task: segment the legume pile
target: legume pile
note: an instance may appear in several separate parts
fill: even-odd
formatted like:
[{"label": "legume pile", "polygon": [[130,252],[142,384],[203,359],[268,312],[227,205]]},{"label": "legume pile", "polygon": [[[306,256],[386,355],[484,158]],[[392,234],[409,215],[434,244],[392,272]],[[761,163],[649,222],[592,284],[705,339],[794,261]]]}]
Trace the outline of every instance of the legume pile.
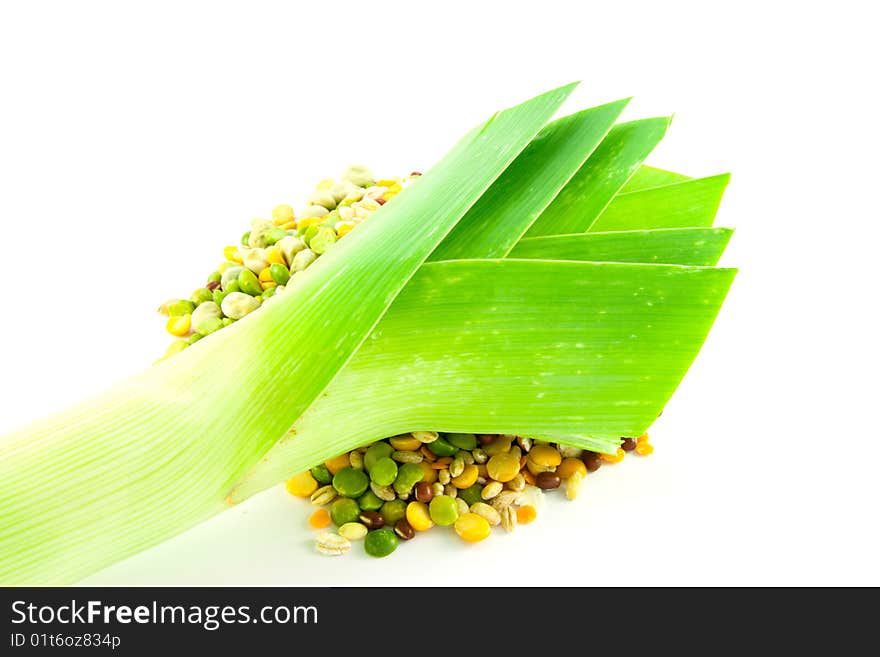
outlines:
[{"label": "legume pile", "polygon": [[374,180],[372,172],[364,166],[352,166],[344,171],[339,181],[328,179],[321,181],[307,200],[307,207],[297,219],[290,205],[278,205],[272,212],[272,220],[254,219],[250,230],[241,237],[240,244],[228,246],[223,250],[225,259],[207,278],[205,285],[197,289],[187,299],[170,299],[160,306],[159,311],[168,316],[166,330],[178,339],[169,346],[163,359],[176,354],[195,342],[258,309],[264,301],[282,292],[319,257],[382,205],[392,199],[419,173],[415,172],[408,177]]},{"label": "legume pile", "polygon": [[[466,542],[482,542],[499,525],[508,532],[533,521],[544,503],[544,492],[561,488],[570,501],[576,498],[588,473],[596,471],[604,463],[619,463],[628,451],[644,456],[654,452],[647,435],[625,438],[614,456],[518,436],[417,431],[379,441],[335,457],[287,480],[286,489],[291,495],[310,499],[318,508],[309,518],[309,526],[320,531],[335,524],[336,531],[321,531],[314,543],[320,554],[335,556],[349,552],[353,541],[362,540],[366,554],[381,558],[395,551],[400,543],[436,526],[450,526]],[[272,220],[256,219],[237,245],[224,248],[225,260],[188,299],[170,299],[158,309],[168,317],[166,330],[178,339],[166,351],[163,360],[259,308],[263,302],[294,284],[297,276],[384,203],[391,201],[418,174],[376,181],[367,167],[351,166],[337,180],[321,180],[298,219],[290,205],[279,205],[272,211]]]}]

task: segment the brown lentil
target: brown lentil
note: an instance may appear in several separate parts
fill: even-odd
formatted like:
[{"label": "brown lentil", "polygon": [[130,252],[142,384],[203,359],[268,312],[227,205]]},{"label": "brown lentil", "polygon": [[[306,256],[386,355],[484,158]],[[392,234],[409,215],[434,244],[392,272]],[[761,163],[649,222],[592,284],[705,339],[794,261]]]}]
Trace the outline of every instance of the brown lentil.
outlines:
[{"label": "brown lentil", "polygon": [[637,443],[636,439],[631,437],[626,437],[621,444],[621,447],[624,451],[629,452],[635,450]]},{"label": "brown lentil", "polygon": [[602,464],[602,460],[599,454],[594,452],[585,451],[583,457],[584,462],[586,467],[589,472],[593,472],[599,469]]},{"label": "brown lentil", "polygon": [[425,481],[421,481],[416,484],[414,488],[414,494],[417,501],[424,503],[428,503],[434,498],[434,494],[432,485]]},{"label": "brown lentil", "polygon": [[360,522],[370,529],[378,529],[384,526],[385,522],[383,517],[378,512],[372,511],[362,511],[359,516]]},{"label": "brown lentil", "polygon": [[542,472],[536,475],[536,485],[540,488],[546,490],[554,489],[559,487],[561,483],[561,479],[559,475],[554,472],[546,471],[547,472]]},{"label": "brown lentil", "polygon": [[415,535],[415,531],[413,528],[405,518],[402,518],[396,522],[394,526],[394,533],[403,540],[411,540]]}]

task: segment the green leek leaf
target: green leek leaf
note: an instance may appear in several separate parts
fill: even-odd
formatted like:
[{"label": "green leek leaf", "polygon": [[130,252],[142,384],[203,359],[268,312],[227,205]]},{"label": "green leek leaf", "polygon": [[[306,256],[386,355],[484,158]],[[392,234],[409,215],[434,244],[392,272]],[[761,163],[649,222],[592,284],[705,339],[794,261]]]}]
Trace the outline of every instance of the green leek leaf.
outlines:
[{"label": "green leek leaf", "polygon": [[[310,409],[237,486],[230,499],[239,500],[341,452],[384,437],[415,430],[517,434],[549,438],[567,434],[567,442],[605,451],[616,445],[620,436],[639,435],[655,420],[699,350],[732,281],[735,270],[640,264],[619,264],[508,259],[435,262],[422,267],[356,355]],[[372,391],[368,399],[359,392]]]},{"label": "green leek leaf", "polygon": [[641,165],[623,187],[619,193],[627,193],[685,181],[691,179],[690,177],[682,174],[646,165]]},{"label": "green leek leaf", "polygon": [[571,260],[583,260],[603,262],[653,263],[710,266],[718,262],[734,230],[725,228],[683,228],[608,232],[596,232],[522,239],[515,247],[509,257],[520,258]]},{"label": "green leek leaf", "polygon": [[626,99],[583,111],[557,120],[545,127],[531,143],[467,213],[430,257],[431,261],[455,259],[504,257],[539,215],[579,169],[609,131],[630,99]]},{"label": "green leek leaf", "polygon": [[590,231],[600,232],[657,228],[669,228],[711,226],[717,213],[725,189],[729,181],[729,173],[651,188],[634,192],[618,194],[590,228]]},{"label": "green leek leaf", "polygon": [[586,232],[646,157],[663,137],[669,124],[670,118],[654,118],[619,124],[612,129],[586,162],[553,201],[531,226],[525,237]]}]

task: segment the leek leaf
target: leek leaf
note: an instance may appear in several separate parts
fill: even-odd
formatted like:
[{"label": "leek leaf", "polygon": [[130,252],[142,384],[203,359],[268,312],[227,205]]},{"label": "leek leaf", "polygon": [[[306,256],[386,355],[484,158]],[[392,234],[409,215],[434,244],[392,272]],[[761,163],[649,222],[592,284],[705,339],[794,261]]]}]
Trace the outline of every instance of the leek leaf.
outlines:
[{"label": "leek leaf", "polygon": [[682,174],[646,165],[641,165],[623,187],[619,193],[627,193],[685,181],[691,179],[690,177]]},{"label": "leek leaf", "polygon": [[505,259],[439,262],[424,264],[344,370],[293,427],[238,485],[230,498],[236,501],[342,452],[391,435],[416,430],[518,434],[547,437],[568,435],[567,442],[605,451],[623,436],[640,434],[655,420],[701,347],[734,275],[734,270],[674,266]]},{"label": "leek leaf", "polygon": [[629,98],[576,113],[557,120],[545,127],[460,221],[430,257],[431,261],[455,259],[504,257],[539,215],[578,170],[602,140],[627,104]]},{"label": "leek leaf", "polygon": [[514,258],[524,258],[615,262],[673,264],[711,266],[718,262],[734,230],[725,228],[683,228],[608,232],[594,232],[570,235],[551,236],[523,239],[515,247],[509,257]]},{"label": "leek leaf", "polygon": [[664,135],[669,123],[669,118],[654,118],[619,124],[612,129],[586,162],[532,225],[525,237],[558,234],[568,234],[588,231],[601,213]]},{"label": "leek leaf", "polygon": [[590,231],[604,232],[609,231],[708,226],[712,225],[724,192],[730,177],[728,173],[704,178],[695,179],[634,192],[618,194],[591,227]]}]

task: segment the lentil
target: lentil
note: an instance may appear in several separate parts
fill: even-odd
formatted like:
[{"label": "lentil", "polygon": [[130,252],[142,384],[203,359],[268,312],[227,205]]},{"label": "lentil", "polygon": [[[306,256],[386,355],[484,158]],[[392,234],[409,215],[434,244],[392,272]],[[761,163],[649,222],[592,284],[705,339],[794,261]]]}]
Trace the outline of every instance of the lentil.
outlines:
[{"label": "lentil", "polygon": [[461,473],[456,477],[452,478],[451,482],[457,489],[465,489],[475,484],[478,476],[478,468],[472,464],[464,467]]},{"label": "lentil", "polygon": [[331,474],[334,475],[342,469],[350,466],[350,461],[347,454],[343,454],[326,461],[324,464]]},{"label": "lentil", "polygon": [[555,472],[546,471],[536,475],[536,485],[540,488],[546,490],[558,488],[561,483],[561,477]]},{"label": "lentil", "polygon": [[457,453],[458,449],[446,440],[439,437],[437,439],[429,443],[428,442],[428,447],[437,457],[449,457],[453,456]]},{"label": "lentil", "polygon": [[392,446],[384,442],[378,442],[368,447],[368,448],[364,455],[364,465],[367,471],[370,471],[375,462],[384,457],[390,457],[394,450]]},{"label": "lentil", "polygon": [[411,435],[406,435],[404,436],[398,436],[389,439],[389,442],[394,449],[398,451],[414,451],[420,449],[422,443],[417,439]]},{"label": "lentil", "polygon": [[510,436],[499,436],[489,443],[483,443],[483,451],[491,458],[492,457],[510,450],[512,440]]},{"label": "lentil", "polygon": [[368,529],[362,524],[358,522],[348,522],[338,528],[338,533],[342,536],[350,541],[361,540],[367,535]]},{"label": "lentil", "polygon": [[520,469],[519,458],[506,452],[502,452],[491,457],[486,465],[489,477],[499,482],[506,482],[512,480],[518,473]]},{"label": "lentil", "polygon": [[330,507],[330,515],[333,521],[337,526],[341,526],[346,523],[358,521],[360,516],[360,509],[356,501],[350,498],[344,497],[339,497],[333,501]]},{"label": "lentil", "polygon": [[429,507],[429,511],[431,519],[435,524],[442,526],[452,525],[458,517],[458,509],[457,505],[452,497],[448,495],[442,495],[433,498],[430,503]]},{"label": "lentil", "polygon": [[406,516],[407,505],[403,500],[395,499],[391,501],[385,502],[380,510],[380,512],[387,526],[393,526],[398,521]]},{"label": "lentil", "polygon": [[642,442],[637,445],[635,449],[636,453],[641,456],[647,456],[653,453],[654,449],[653,445],[647,442]]},{"label": "lentil", "polygon": [[636,449],[637,442],[635,438],[630,437],[626,437],[621,444],[621,448],[626,452],[632,451]]},{"label": "lentil", "polygon": [[321,529],[328,527],[332,522],[331,516],[323,507],[313,512],[309,518],[309,524],[312,528]]},{"label": "lentil", "polygon": [[362,511],[359,516],[359,521],[369,529],[379,529],[385,525],[385,521],[381,514],[374,511]]},{"label": "lentil", "polygon": [[618,448],[615,454],[611,455],[607,454],[601,454],[602,460],[611,463],[619,463],[624,459],[625,453],[622,448]]},{"label": "lentil", "polygon": [[382,486],[389,486],[393,484],[398,474],[398,468],[397,463],[390,458],[386,457],[382,457],[375,462],[369,472],[370,478],[376,484]]},{"label": "lentil", "polygon": [[414,488],[414,494],[417,501],[425,503],[429,503],[434,496],[431,484],[425,481],[421,481],[416,484]]},{"label": "lentil", "polygon": [[481,494],[482,490],[482,486],[476,483],[469,487],[459,490],[458,494],[458,498],[463,500],[470,506],[478,502],[482,499]]},{"label": "lentil", "polygon": [[537,516],[537,511],[532,505],[525,505],[519,507],[516,511],[517,524],[530,524]]},{"label": "lentil", "polygon": [[357,501],[359,506],[362,510],[373,511],[379,510],[383,504],[383,500],[376,495],[372,490],[367,490]]},{"label": "lentil", "polygon": [[537,466],[553,468],[561,464],[562,457],[558,451],[547,445],[534,445],[527,456]]},{"label": "lentil", "polygon": [[584,452],[583,458],[586,468],[588,472],[593,472],[597,470],[601,467],[602,463],[602,459],[599,453],[592,452]]},{"label": "lentil", "polygon": [[509,490],[516,491],[518,492],[523,490],[526,484],[525,478],[522,473],[518,473],[513,479],[509,481],[506,485]]},{"label": "lentil", "polygon": [[311,468],[310,472],[312,476],[319,484],[324,485],[330,484],[332,480],[332,476],[330,472],[324,464],[319,465]]},{"label": "lentil", "polygon": [[433,469],[430,464],[426,461],[422,461],[418,466],[422,469],[423,475],[423,481],[429,484],[433,484],[438,478],[438,471]]},{"label": "lentil", "polygon": [[406,508],[406,519],[415,531],[426,531],[435,525],[429,513],[428,506],[421,502],[413,501],[408,504]]},{"label": "lentil", "polygon": [[488,537],[491,531],[490,525],[485,518],[473,513],[465,513],[455,520],[455,531],[462,539],[468,542],[478,542],[483,540]]},{"label": "lentil", "polygon": [[167,305],[167,313],[172,317],[188,315],[192,314],[196,307],[196,304],[189,300],[177,300]]},{"label": "lentil", "polygon": [[379,558],[387,556],[394,552],[398,546],[399,542],[398,538],[395,532],[388,528],[384,528],[370,532],[366,537],[364,543],[365,552],[371,556]]},{"label": "lentil", "polygon": [[309,471],[307,471],[294,476],[287,480],[285,487],[290,494],[299,497],[310,497],[318,488],[318,483]]},{"label": "lentil", "polygon": [[463,450],[471,450],[477,447],[478,443],[475,434],[459,433],[451,433],[446,436],[446,440],[452,445]]},{"label": "lentil", "polygon": [[393,484],[393,488],[398,495],[409,493],[413,486],[421,480],[423,476],[422,470],[417,464],[405,463],[399,469],[398,474]]},{"label": "lentil", "polygon": [[361,470],[357,470],[351,467],[345,467],[340,470],[334,475],[332,484],[339,494],[351,498],[361,497],[367,489],[370,484],[367,477]]},{"label": "lentil", "polygon": [[411,540],[415,535],[415,531],[406,519],[402,518],[394,524],[394,531],[401,540]]},{"label": "lentil", "polygon": [[572,457],[565,458],[555,472],[561,479],[566,480],[576,473],[581,473],[586,477],[587,469],[584,463],[580,458]]},{"label": "lentil", "polygon": [[187,314],[185,315],[171,316],[168,320],[166,326],[167,331],[172,335],[178,337],[185,337],[190,333],[191,323],[191,315]]}]

